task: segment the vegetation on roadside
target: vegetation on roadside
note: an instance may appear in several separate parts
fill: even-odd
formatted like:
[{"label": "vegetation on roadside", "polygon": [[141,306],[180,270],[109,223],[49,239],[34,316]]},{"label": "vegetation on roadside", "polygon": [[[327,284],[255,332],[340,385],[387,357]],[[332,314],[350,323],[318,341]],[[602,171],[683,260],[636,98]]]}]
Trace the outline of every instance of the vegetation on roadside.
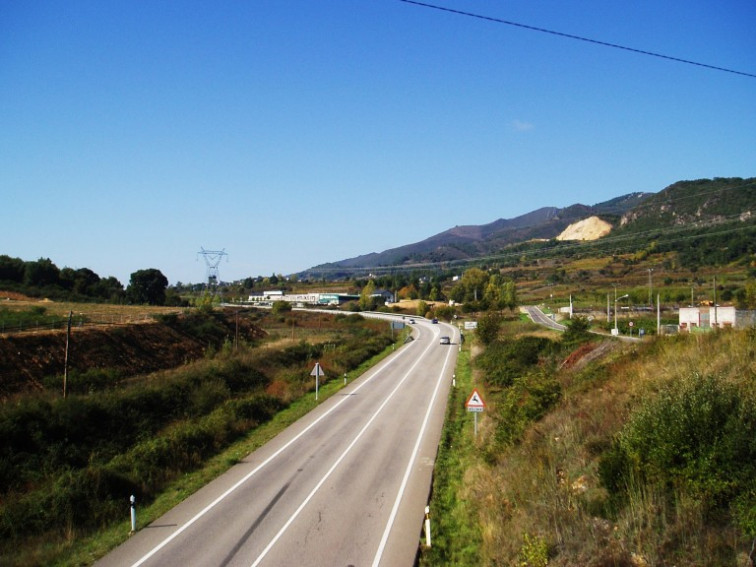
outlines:
[{"label": "vegetation on roadside", "polygon": [[[483,392],[488,406],[480,421],[477,441],[464,429],[470,418],[459,408],[465,397],[449,400],[458,410],[450,408],[438,460],[431,508],[444,516],[435,522],[434,549],[422,551],[422,564],[554,566],[747,565],[756,532],[756,458],[755,332],[730,330],[703,335],[664,337],[640,344],[624,344],[583,333],[584,321],[578,320],[564,336],[546,335],[528,323],[506,320],[496,339],[486,346],[476,341],[479,352],[471,361],[474,382]],[[465,376],[466,359],[462,357],[456,375]],[[471,544],[478,546],[475,554],[460,553]]]},{"label": "vegetation on roadside", "polygon": [[[89,377],[89,387],[63,399],[56,391],[19,395],[0,406],[0,527],[0,562],[4,565],[31,565],[52,562],[60,549],[49,545],[57,540],[62,548],[123,518],[124,504],[133,493],[142,506],[150,504],[178,478],[203,466],[205,462],[313,389],[308,372],[316,360],[330,377],[350,372],[391,345],[391,334],[385,323],[356,316],[317,317],[287,313],[285,322],[273,314],[266,315],[271,331],[268,346],[236,345],[222,335],[214,312],[166,317],[165,321],[187,333],[199,333],[215,345],[201,361],[147,376],[126,377],[100,369],[95,377]],[[311,328],[310,340],[281,339],[277,328],[286,333],[298,325]]]}]

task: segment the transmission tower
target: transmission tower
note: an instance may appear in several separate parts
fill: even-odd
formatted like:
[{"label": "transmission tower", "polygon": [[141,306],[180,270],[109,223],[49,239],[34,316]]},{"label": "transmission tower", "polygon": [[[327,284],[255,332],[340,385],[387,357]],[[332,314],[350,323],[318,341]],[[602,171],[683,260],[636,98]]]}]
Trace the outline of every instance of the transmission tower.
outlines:
[{"label": "transmission tower", "polygon": [[224,256],[228,256],[224,249],[219,251],[206,250],[201,246],[201,251],[196,254],[201,255],[203,258],[207,267],[207,287],[217,285],[219,278],[219,272],[218,267]]}]

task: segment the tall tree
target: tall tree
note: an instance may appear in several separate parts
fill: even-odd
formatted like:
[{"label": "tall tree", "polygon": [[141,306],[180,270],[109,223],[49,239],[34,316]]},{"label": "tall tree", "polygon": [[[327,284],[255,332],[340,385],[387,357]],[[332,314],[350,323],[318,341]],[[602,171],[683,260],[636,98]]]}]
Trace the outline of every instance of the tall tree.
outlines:
[{"label": "tall tree", "polygon": [[501,303],[511,310],[514,310],[517,306],[517,302],[516,285],[513,280],[507,280],[502,286],[501,299]]},{"label": "tall tree", "polygon": [[359,301],[360,309],[364,310],[368,310],[372,307],[374,300],[372,296],[375,291],[375,284],[373,280],[369,280],[362,290]]},{"label": "tall tree", "polygon": [[478,268],[470,268],[464,272],[460,280],[465,290],[465,301],[477,301],[482,299],[489,277],[488,273]]},{"label": "tall tree", "polygon": [[26,262],[25,267],[24,284],[31,286],[42,287],[52,285],[58,285],[60,272],[59,268],[48,258],[42,258],[33,262]]},{"label": "tall tree", "polygon": [[0,255],[0,281],[8,281],[18,283],[22,283],[24,278],[25,270],[25,262],[19,258],[13,258],[6,255]]},{"label": "tall tree", "polygon": [[126,292],[129,299],[134,303],[140,304],[161,305],[165,304],[168,281],[159,269],[146,269],[131,273],[130,282]]}]

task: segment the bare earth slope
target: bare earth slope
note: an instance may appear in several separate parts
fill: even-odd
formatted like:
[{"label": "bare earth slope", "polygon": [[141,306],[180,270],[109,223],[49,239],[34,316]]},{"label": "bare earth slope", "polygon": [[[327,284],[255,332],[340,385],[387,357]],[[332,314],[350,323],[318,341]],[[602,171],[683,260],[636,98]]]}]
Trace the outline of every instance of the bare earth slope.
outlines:
[{"label": "bare earth slope", "polygon": [[571,240],[595,240],[604,236],[611,232],[612,226],[595,215],[588,218],[569,225],[556,239],[562,241]]}]

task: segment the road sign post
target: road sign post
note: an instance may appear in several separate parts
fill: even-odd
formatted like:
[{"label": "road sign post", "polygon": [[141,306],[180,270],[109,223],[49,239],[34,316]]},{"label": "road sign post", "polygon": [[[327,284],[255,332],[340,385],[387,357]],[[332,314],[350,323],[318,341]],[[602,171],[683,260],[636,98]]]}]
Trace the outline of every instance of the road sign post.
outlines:
[{"label": "road sign post", "polygon": [[484,411],[486,405],[477,389],[473,389],[472,393],[465,403],[465,406],[468,412],[474,412],[474,434],[477,438],[477,414]]},{"label": "road sign post", "polygon": [[319,378],[324,375],[323,371],[319,363],[320,362],[316,362],[315,366],[311,373],[311,376],[315,376],[315,382],[316,386],[315,393],[315,399],[317,402],[318,398],[319,382]]}]

